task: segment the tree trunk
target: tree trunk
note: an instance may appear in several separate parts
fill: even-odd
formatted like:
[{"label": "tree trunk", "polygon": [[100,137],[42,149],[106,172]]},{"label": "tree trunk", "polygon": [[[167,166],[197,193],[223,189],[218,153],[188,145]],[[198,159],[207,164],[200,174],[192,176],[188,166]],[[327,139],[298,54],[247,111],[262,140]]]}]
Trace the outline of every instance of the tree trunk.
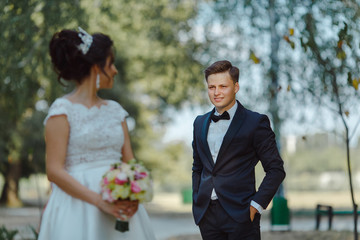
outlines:
[{"label": "tree trunk", "polygon": [[19,192],[19,182],[21,175],[21,167],[20,163],[9,163],[7,167],[8,170],[5,174],[5,183],[1,194],[0,203],[1,205],[5,205],[8,207],[21,207],[22,203],[20,199],[18,194]]},{"label": "tree trunk", "polygon": [[347,125],[345,121],[343,120],[346,132],[346,141],[347,163],[347,167],[349,180],[349,184],[352,202],[353,206],[354,224],[354,240],[358,240],[358,236],[357,221],[358,220],[357,207],[358,207],[355,200],[353,188],[352,177],[351,165],[350,156],[350,152],[349,141],[350,143],[349,134],[349,130]]},{"label": "tree trunk", "polygon": [[[275,134],[279,152],[281,152],[281,135],[280,130],[282,121],[279,115],[278,94],[278,82],[279,60],[278,55],[279,49],[279,45],[281,38],[276,30],[276,26],[279,21],[279,18],[276,13],[275,8],[275,0],[269,0],[269,13],[270,25],[271,43],[271,47],[270,60],[271,58],[270,76],[271,80],[269,88],[270,93],[269,96],[269,111],[272,118],[274,132]],[[276,194],[276,196],[284,197],[284,193],[283,184],[281,184]]]}]

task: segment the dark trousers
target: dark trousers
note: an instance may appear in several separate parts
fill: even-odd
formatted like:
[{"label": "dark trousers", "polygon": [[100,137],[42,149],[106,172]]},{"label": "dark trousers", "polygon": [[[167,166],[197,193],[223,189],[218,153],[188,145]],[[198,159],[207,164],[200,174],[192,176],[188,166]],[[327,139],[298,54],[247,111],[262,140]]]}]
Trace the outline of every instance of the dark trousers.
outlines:
[{"label": "dark trousers", "polygon": [[248,221],[240,223],[231,218],[226,212],[217,200],[212,200],[205,214],[199,224],[200,231],[202,236],[203,240],[261,240],[260,231],[260,214],[256,214],[253,222],[251,222],[250,217]]}]

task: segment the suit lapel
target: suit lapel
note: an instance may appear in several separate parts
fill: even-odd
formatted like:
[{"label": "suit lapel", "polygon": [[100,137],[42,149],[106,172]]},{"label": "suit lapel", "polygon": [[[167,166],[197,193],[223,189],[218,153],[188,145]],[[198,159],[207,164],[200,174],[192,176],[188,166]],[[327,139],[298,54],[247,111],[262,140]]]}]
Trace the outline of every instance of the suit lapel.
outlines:
[{"label": "suit lapel", "polygon": [[201,144],[204,148],[204,150],[209,161],[212,167],[214,166],[214,162],[212,158],[212,157],[208,143],[207,138],[210,122],[210,118],[211,114],[215,111],[214,109],[206,115],[202,124],[201,134],[201,138],[202,144]]},{"label": "suit lapel", "polygon": [[221,146],[219,152],[216,162],[221,161],[223,155],[226,151],[227,148],[231,142],[234,137],[241,127],[245,119],[245,109],[238,101],[238,106],[234,116],[230,125],[225,135]]}]

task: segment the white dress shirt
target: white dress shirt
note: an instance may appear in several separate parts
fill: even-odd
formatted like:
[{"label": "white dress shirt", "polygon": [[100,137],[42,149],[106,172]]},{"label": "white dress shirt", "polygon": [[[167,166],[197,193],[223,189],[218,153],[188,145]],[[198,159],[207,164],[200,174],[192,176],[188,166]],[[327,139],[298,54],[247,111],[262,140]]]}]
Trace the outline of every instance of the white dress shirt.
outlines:
[{"label": "white dress shirt", "polygon": [[[208,143],[210,150],[214,163],[216,163],[217,157],[225,135],[228,129],[237,109],[238,105],[237,101],[227,112],[228,112],[230,116],[230,120],[220,120],[216,122],[212,121],[210,123],[207,138]],[[263,209],[259,204],[254,201],[251,201],[251,205],[257,209],[259,213],[262,213]],[[211,195],[211,199],[213,200],[218,199],[214,188]],[[215,115],[220,115],[215,108]]]}]

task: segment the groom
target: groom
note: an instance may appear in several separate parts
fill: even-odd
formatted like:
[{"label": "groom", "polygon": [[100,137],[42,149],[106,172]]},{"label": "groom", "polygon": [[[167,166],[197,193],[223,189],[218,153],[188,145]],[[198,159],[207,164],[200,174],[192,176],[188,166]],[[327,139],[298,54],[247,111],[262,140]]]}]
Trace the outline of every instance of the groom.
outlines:
[{"label": "groom", "polygon": [[[195,222],[199,227],[203,240],[260,240],[260,214],[267,207],[285,176],[283,164],[276,145],[275,136],[272,130],[267,116],[246,109],[234,98],[239,89],[238,79],[239,75],[239,69],[235,67],[227,60],[215,62],[205,70],[205,77],[208,88],[208,93],[210,100],[215,107],[212,111],[197,117],[194,122],[193,151],[193,172],[192,176],[193,186],[193,214]],[[258,190],[256,190],[254,169],[259,159],[266,174]]]}]

